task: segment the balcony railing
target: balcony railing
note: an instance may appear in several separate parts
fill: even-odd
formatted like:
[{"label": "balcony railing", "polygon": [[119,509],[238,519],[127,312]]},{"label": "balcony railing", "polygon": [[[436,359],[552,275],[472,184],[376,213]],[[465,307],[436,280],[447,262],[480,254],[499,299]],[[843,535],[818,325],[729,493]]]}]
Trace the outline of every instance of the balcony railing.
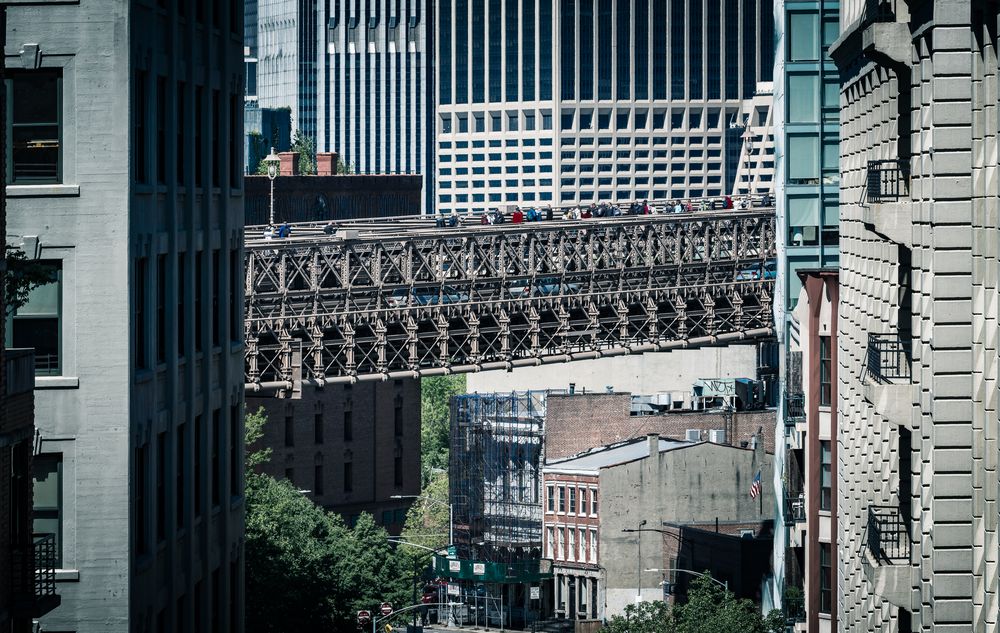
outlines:
[{"label": "balcony railing", "polygon": [[879,384],[885,384],[895,381],[909,381],[911,377],[910,354],[910,346],[909,341],[904,341],[894,334],[885,334],[869,333],[866,363],[866,373],[871,380]]},{"label": "balcony railing", "polygon": [[910,538],[907,524],[901,515],[897,507],[887,506],[869,506],[868,513],[867,536],[867,546],[874,560],[880,564],[898,564],[908,562],[910,555]]},{"label": "balcony railing", "polygon": [[804,394],[786,394],[785,399],[785,426],[792,426],[805,420],[805,409]]},{"label": "balcony railing", "polygon": [[804,599],[800,589],[796,592],[792,592],[787,590],[783,602],[784,612],[787,624],[792,625],[798,623],[805,622],[806,618]]},{"label": "balcony railing", "polygon": [[805,499],[803,493],[798,493],[786,496],[784,505],[785,513],[785,519],[786,525],[790,526],[806,520],[805,505]]},{"label": "balcony railing", "polygon": [[14,555],[11,568],[11,582],[15,600],[20,611],[28,613],[32,617],[40,617],[57,606],[60,601],[56,591],[55,577],[56,559],[56,543],[54,534],[33,534],[32,544],[13,548]]},{"label": "balcony railing", "polygon": [[874,204],[897,201],[909,195],[909,161],[898,159],[867,161],[867,201]]}]

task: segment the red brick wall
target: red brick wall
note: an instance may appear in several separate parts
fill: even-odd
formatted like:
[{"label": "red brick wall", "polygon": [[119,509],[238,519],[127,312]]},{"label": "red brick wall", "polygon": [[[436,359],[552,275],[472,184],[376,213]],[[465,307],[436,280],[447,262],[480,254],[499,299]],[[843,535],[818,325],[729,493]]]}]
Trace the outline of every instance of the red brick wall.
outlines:
[{"label": "red brick wall", "polygon": [[[395,513],[409,507],[409,502],[389,499],[393,495],[414,495],[420,493],[420,385],[418,380],[400,380],[380,383],[360,383],[347,388],[341,384],[304,389],[300,400],[264,398],[247,398],[248,412],[264,406],[269,419],[260,445],[272,448],[271,460],[259,469],[277,478],[285,477],[287,468],[293,471],[293,482],[298,488],[312,491],[308,496],[319,504],[348,518],[362,512],[371,513],[377,522],[383,523],[383,512]],[[402,405],[402,437],[395,436],[395,411],[397,401]],[[352,463],[352,491],[344,491],[344,462]],[[344,435],[344,412],[350,410],[353,439],[346,441]],[[286,446],[285,436],[286,416],[292,419],[294,446]],[[323,444],[315,443],[315,424],[317,413],[323,421]],[[315,493],[315,468],[322,465],[323,495]],[[398,454],[402,459],[402,486],[395,485],[395,459]],[[403,525],[393,519],[383,526],[397,534]]]},{"label": "red brick wall", "polygon": [[[543,473],[542,492],[543,514],[543,529],[542,533],[544,557],[553,559],[557,565],[567,567],[594,568],[599,562],[600,551],[597,551],[597,562],[593,563],[589,562],[590,544],[589,539],[595,535],[599,543],[599,513],[602,501],[598,496],[597,515],[591,514],[592,502],[591,494],[596,494],[598,489],[598,477],[589,475],[573,475],[554,473]],[[557,551],[548,551],[548,531],[550,527],[558,531],[567,528],[584,529],[588,539],[585,545],[586,558],[584,562],[578,561],[579,541],[575,543],[576,551],[572,561],[567,555],[568,539],[564,531],[564,558],[559,560]],[[559,512],[559,490],[566,487],[566,512]],[[585,514],[580,514],[581,490],[586,490]],[[574,508],[570,508],[570,487],[577,489]],[[549,499],[550,491],[553,496],[553,512],[549,511]],[[558,537],[554,535],[553,549],[558,550]],[[592,528],[598,530],[594,533],[589,532]]]},{"label": "red brick wall", "polygon": [[[600,394],[550,394],[547,400],[545,447],[547,460],[571,456],[592,448],[655,433],[667,438],[685,439],[686,429],[698,429],[702,431],[702,440],[709,440],[709,430],[726,428],[727,418],[721,412],[701,411],[677,411],[651,416],[630,416],[631,395],[626,393]],[[774,427],[777,413],[773,410],[737,412],[732,414],[732,437],[727,437],[728,442],[738,446],[744,441],[749,442],[751,437],[762,426],[764,430],[765,451],[774,453]]]}]

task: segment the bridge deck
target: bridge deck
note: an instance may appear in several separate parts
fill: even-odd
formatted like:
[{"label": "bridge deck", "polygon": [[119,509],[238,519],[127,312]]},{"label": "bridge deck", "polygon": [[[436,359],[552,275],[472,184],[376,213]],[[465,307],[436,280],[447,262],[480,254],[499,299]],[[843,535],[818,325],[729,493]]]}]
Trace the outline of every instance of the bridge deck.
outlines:
[{"label": "bridge deck", "polygon": [[771,299],[774,281],[766,263],[775,257],[774,209],[750,209],[486,225],[471,223],[441,228],[426,216],[338,223],[336,235],[325,235],[322,224],[295,225],[291,238],[263,239],[263,227],[246,228],[247,378],[248,388],[286,388],[298,381],[322,383],[481,370],[721,342],[772,335]]}]

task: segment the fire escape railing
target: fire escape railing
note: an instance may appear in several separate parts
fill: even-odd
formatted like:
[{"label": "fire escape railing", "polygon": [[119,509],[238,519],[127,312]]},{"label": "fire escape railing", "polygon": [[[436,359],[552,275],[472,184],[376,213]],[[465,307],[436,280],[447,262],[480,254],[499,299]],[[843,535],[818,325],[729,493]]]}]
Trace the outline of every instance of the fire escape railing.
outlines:
[{"label": "fire escape railing", "polygon": [[910,178],[908,161],[903,159],[867,161],[867,174],[866,193],[868,202],[874,204],[897,201],[909,195],[909,182]]},{"label": "fire escape railing", "polygon": [[911,364],[910,343],[901,339],[896,334],[885,334],[869,333],[866,357],[866,371],[868,378],[879,384],[885,384],[895,381],[909,381],[911,377]]},{"label": "fire escape railing", "polygon": [[907,523],[900,513],[899,508],[891,506],[873,506],[868,507],[867,538],[867,544],[870,554],[877,563],[898,564],[910,561],[910,541]]},{"label": "fire escape railing", "polygon": [[[55,534],[34,534],[30,545],[17,546],[13,548],[13,558],[11,568],[11,583],[16,602],[26,611],[30,612],[34,618],[42,615],[54,606],[53,601],[57,601],[55,574],[57,555]],[[44,605],[50,605],[47,609]]]},{"label": "fire escape railing", "polygon": [[805,409],[804,394],[785,394],[785,427],[794,427],[797,423],[805,421]]}]

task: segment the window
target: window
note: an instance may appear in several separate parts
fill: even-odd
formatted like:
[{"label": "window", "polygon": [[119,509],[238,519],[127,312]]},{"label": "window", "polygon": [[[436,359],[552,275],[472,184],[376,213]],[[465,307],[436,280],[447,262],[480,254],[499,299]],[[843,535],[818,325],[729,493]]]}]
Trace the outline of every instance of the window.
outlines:
[{"label": "window", "polygon": [[832,506],[832,461],[831,442],[828,440],[821,440],[820,443],[820,510],[830,511]]},{"label": "window", "polygon": [[239,416],[240,410],[239,405],[235,405],[230,408],[230,425],[228,441],[230,472],[230,493],[232,497],[237,497],[242,493],[241,482],[242,465],[240,457],[243,453],[242,447],[243,445],[241,432],[239,432],[240,422]]},{"label": "window", "polygon": [[555,491],[554,486],[550,485],[547,488],[547,512],[552,513],[555,511]]},{"label": "window", "polygon": [[218,347],[220,340],[220,322],[217,316],[219,313],[219,301],[222,271],[220,269],[220,253],[217,249],[212,251],[212,278],[211,313],[210,317],[211,323],[212,347]]},{"label": "window", "polygon": [[160,432],[157,437],[156,493],[157,498],[156,503],[157,542],[162,542],[166,537],[166,471],[167,449],[167,436],[165,432]]},{"label": "window", "polygon": [[576,507],[576,495],[577,489],[574,487],[569,487],[569,507],[570,513],[575,513],[577,508]]},{"label": "window", "polygon": [[323,414],[320,412],[314,414],[314,444],[323,444],[324,440],[323,433]]},{"label": "window", "polygon": [[203,306],[203,293],[204,251],[197,251],[195,258],[194,311],[194,319],[195,327],[194,340],[196,352],[201,352],[203,348],[203,329],[204,317],[202,308]]},{"label": "window", "polygon": [[591,515],[597,515],[598,511],[598,503],[597,499],[598,493],[597,489],[591,488]]},{"label": "window", "polygon": [[320,496],[324,495],[323,466],[317,464],[314,468],[314,478],[313,491],[315,495]]},{"label": "window", "polygon": [[62,181],[61,125],[62,120],[61,75],[59,70],[44,69],[39,71],[19,72],[10,72],[6,87],[10,96],[7,150],[8,165],[7,172],[8,182],[13,185],[24,184],[57,183]]},{"label": "window", "polygon": [[156,360],[158,364],[166,362],[166,342],[167,338],[166,311],[166,291],[167,287],[166,276],[166,255],[161,255],[157,256],[156,287]]},{"label": "window", "polygon": [[546,555],[550,558],[554,557],[554,528],[550,527],[546,527]]},{"label": "window", "polygon": [[182,528],[185,523],[186,491],[185,479],[186,471],[186,424],[182,423],[177,428],[174,456],[175,466],[175,487],[174,491],[175,499],[175,512],[176,524],[178,528]]},{"label": "window", "polygon": [[284,445],[287,447],[294,447],[294,419],[292,415],[286,415],[284,419]]},{"label": "window", "polygon": [[136,260],[134,285],[135,291],[134,302],[135,318],[135,339],[134,344],[135,354],[134,358],[135,366],[140,369],[148,367],[147,346],[147,313],[146,309],[147,297],[147,290],[148,258],[141,257]]},{"label": "window", "polygon": [[568,533],[567,550],[567,558],[571,561],[575,560],[575,535],[576,529],[571,527],[566,529]]},{"label": "window", "polygon": [[159,76],[157,80],[156,97],[157,101],[156,124],[156,151],[157,157],[156,161],[157,179],[158,184],[166,184],[166,156],[167,152],[166,141],[167,117],[167,83],[165,77]]},{"label": "window", "polygon": [[820,543],[820,588],[819,592],[820,596],[819,612],[830,614],[832,606],[832,564],[831,543]]},{"label": "window", "polygon": [[348,410],[343,412],[343,439],[345,442],[349,442],[353,439],[352,416],[352,412]]},{"label": "window", "polygon": [[224,475],[221,464],[221,446],[222,442],[220,416],[221,410],[215,409],[212,415],[212,432],[211,455],[212,483],[211,494],[212,506],[215,507],[219,505],[221,497],[221,488]]},{"label": "window", "polygon": [[286,468],[284,472],[284,478],[294,485],[295,485],[294,478],[294,468]]},{"label": "window", "polygon": [[831,402],[831,342],[829,336],[820,336],[820,387],[819,402],[820,406],[830,406]]},{"label": "window", "polygon": [[178,254],[177,271],[177,347],[178,356],[183,358],[185,350],[186,310],[185,273],[186,264],[185,253]]},{"label": "window", "polygon": [[580,527],[579,532],[578,542],[579,546],[578,556],[577,560],[580,562],[585,562],[587,550],[586,549],[586,529]]},{"label": "window", "polygon": [[136,548],[139,555],[147,554],[149,550],[149,517],[147,505],[147,500],[149,481],[149,445],[144,443],[136,449],[135,457],[136,469],[136,492],[134,509],[136,520]]},{"label": "window", "polygon": [[176,143],[175,150],[176,166],[175,177],[178,185],[184,186],[186,178],[185,169],[187,157],[185,147],[185,140],[187,129],[185,118],[186,86],[184,82],[178,82],[176,89]]},{"label": "window", "polygon": [[29,294],[25,305],[16,310],[8,319],[5,341],[7,347],[22,348],[33,348],[35,352],[35,375],[60,375],[62,369],[61,356],[61,293],[62,287],[61,262],[43,261],[41,265],[50,276],[51,281],[32,290]]},{"label": "window", "polygon": [[345,462],[343,466],[343,488],[344,492],[351,492],[353,488],[353,471],[351,462]]},{"label": "window", "polygon": [[55,540],[56,568],[62,568],[62,536],[63,504],[62,487],[62,453],[46,453],[35,456],[32,463],[33,481],[33,534],[53,534]]},{"label": "window", "polygon": [[244,325],[242,319],[242,303],[241,292],[237,292],[233,289],[240,288],[243,282],[242,276],[243,272],[242,262],[238,256],[240,251],[233,249],[230,253],[229,272],[231,276],[232,282],[228,293],[231,299],[230,312],[231,330],[230,334],[232,342],[239,342],[243,341]]},{"label": "window", "polygon": [[580,498],[579,511],[578,509],[579,514],[584,515],[587,513],[587,489],[581,487],[579,496]]},{"label": "window", "polygon": [[789,61],[819,61],[820,50],[819,14],[810,12],[794,12],[789,14],[788,33]]},{"label": "window", "polygon": [[597,563],[597,529],[590,529],[590,555],[589,562]]},{"label": "window", "polygon": [[403,462],[401,456],[397,455],[394,459],[394,484],[397,488],[403,486]]},{"label": "window", "polygon": [[518,131],[518,121],[519,121],[517,113],[508,113],[508,131]]},{"label": "window", "polygon": [[147,74],[143,71],[136,71],[134,89],[135,110],[134,121],[134,140],[135,144],[134,175],[136,182],[143,183],[148,183],[147,146],[147,119],[149,115],[149,106],[147,92]]},{"label": "window", "polygon": [[394,433],[395,437],[403,437],[403,412],[402,405],[398,400],[394,408]]},{"label": "window", "polygon": [[193,484],[194,514],[196,518],[201,516],[202,512],[202,495],[203,463],[202,454],[204,427],[203,419],[200,415],[195,417],[194,440],[194,453],[193,457],[194,465],[194,480]]},{"label": "window", "polygon": [[563,486],[559,486],[559,504],[558,508],[559,513],[566,513],[566,488]]}]

